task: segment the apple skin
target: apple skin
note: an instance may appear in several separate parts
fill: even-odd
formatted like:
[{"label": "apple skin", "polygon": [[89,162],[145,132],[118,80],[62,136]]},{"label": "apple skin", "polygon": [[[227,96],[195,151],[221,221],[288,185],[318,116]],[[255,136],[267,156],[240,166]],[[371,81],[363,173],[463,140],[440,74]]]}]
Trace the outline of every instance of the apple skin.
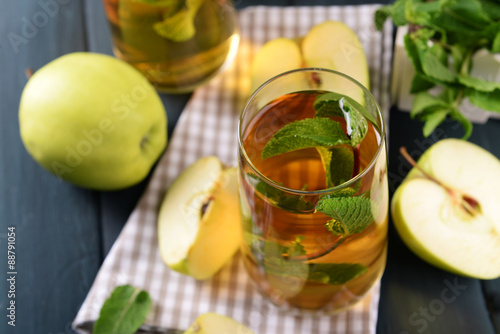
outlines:
[{"label": "apple skin", "polygon": [[19,111],[20,133],[23,142],[30,155],[43,167],[60,178],[82,187],[100,190],[114,190],[129,187],[144,179],[165,148],[167,141],[167,118],[163,104],[154,88],[141,73],[128,64],[108,55],[84,52],[77,52],[62,56],[44,66],[33,74],[24,88],[21,98]]},{"label": "apple skin", "polygon": [[255,334],[249,328],[229,317],[215,313],[211,312],[207,312],[197,317],[197,318],[183,334]]},{"label": "apple skin", "polygon": [[161,204],[158,220],[158,237],[160,252],[163,260],[171,269],[199,280],[204,280],[213,276],[232,258],[239,248],[242,235],[238,202],[237,167],[223,168],[219,159],[213,156],[207,156],[199,159],[183,171],[173,183],[167,192]]},{"label": "apple skin", "polygon": [[432,146],[419,158],[418,165],[427,173],[449,187],[471,196],[479,202],[481,213],[475,217],[469,216],[454,203],[450,195],[443,187],[424,177],[418,169],[413,168],[395,192],[391,202],[391,213],[396,230],[410,250],[425,261],[439,268],[463,276],[482,279],[494,279],[500,277],[500,198],[500,178],[500,161],[487,151],[474,144],[459,139],[443,139]]}]

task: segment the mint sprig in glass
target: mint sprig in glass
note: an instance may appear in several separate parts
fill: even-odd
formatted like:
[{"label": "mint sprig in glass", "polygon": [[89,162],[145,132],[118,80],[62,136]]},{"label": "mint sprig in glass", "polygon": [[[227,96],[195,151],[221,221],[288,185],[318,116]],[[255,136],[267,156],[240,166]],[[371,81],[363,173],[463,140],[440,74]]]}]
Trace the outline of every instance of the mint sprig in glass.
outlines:
[{"label": "mint sprig in glass", "polygon": [[290,71],[273,78],[256,91],[249,100],[240,118],[239,135],[240,197],[244,236],[242,251],[246,270],[261,292],[275,303],[298,310],[336,312],[350,307],[362,298],[379,279],[385,267],[387,240],[388,198],[384,122],[379,108],[373,96],[360,84],[349,77],[334,71],[310,68]]}]

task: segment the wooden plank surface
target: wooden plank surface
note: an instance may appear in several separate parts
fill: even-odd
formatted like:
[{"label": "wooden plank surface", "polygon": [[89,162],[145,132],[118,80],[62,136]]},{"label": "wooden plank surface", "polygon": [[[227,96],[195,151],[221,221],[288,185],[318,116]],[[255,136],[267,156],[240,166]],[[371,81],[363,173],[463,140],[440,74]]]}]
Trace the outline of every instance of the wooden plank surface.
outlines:
[{"label": "wooden plank surface", "polygon": [[[22,144],[19,135],[17,114],[21,92],[26,82],[23,70],[28,67],[36,69],[63,54],[75,51],[89,51],[111,54],[109,31],[105,20],[101,1],[60,1],[63,5],[56,0],[26,1],[3,1],[0,16],[0,240],[1,254],[5,254],[7,227],[14,226],[16,230],[16,328],[9,326],[5,317],[8,286],[5,279],[0,280],[1,333],[71,333],[70,324],[84,299],[105,256],[124,224],[143,190],[147,180],[132,188],[114,192],[94,192],[75,187],[60,181],[39,167],[27,153]],[[500,280],[482,281],[463,278],[444,272],[425,263],[414,256],[391,228],[389,261],[382,285],[378,333],[500,333]],[[408,114],[393,110],[391,114],[390,167],[391,192],[398,185],[406,169],[401,164],[396,151],[400,145],[406,145],[410,150],[420,150],[430,143],[421,137],[421,124],[409,119]],[[471,139],[500,157],[500,122],[491,120],[487,125],[476,127]],[[168,114],[170,135],[189,95],[161,95]],[[238,8],[256,4],[293,5],[370,3],[375,1],[237,1]],[[445,124],[443,136],[460,136],[452,124]],[[448,303],[441,302],[444,289],[454,292],[456,298]],[[0,256],[0,268],[7,268],[6,256]]]},{"label": "wooden plank surface", "polygon": [[[23,147],[19,134],[18,109],[21,93],[26,81],[24,70],[29,67],[36,69],[65,53],[86,50],[86,43],[82,2],[71,1],[65,5],[55,6],[47,11],[34,1],[3,1],[0,14],[0,184],[1,249],[0,266],[3,272],[0,285],[1,333],[70,333],[71,322],[90,288],[102,260],[98,197],[96,193],[78,188],[62,182],[38,166]],[[15,226],[16,238],[16,277],[15,286],[16,318],[15,327],[8,325],[6,314],[7,303],[14,298],[7,298],[8,288],[6,278],[6,238],[7,226]]]}]

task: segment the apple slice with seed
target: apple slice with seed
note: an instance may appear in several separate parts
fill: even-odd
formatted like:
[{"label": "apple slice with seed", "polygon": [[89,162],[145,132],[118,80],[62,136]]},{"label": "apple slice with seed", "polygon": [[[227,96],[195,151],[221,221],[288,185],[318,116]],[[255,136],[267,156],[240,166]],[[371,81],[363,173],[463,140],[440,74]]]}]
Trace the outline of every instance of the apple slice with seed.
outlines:
[{"label": "apple slice with seed", "polygon": [[218,157],[210,156],[200,159],[185,169],[173,183],[167,192],[160,208],[158,220],[158,239],[160,252],[163,260],[171,269],[193,277],[199,280],[210,278],[220,270],[232,257],[239,248],[241,236],[241,226],[238,203],[237,174],[237,168],[224,168]]}]

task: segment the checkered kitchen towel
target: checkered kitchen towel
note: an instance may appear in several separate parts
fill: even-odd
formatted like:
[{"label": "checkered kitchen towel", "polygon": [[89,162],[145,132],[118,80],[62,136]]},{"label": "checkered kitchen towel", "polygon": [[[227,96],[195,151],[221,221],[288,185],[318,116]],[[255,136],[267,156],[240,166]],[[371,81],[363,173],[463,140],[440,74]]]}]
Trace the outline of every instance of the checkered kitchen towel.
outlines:
[{"label": "checkered kitchen towel", "polygon": [[226,165],[235,165],[237,154],[237,120],[243,105],[249,94],[251,60],[260,46],[269,40],[278,37],[295,37],[303,35],[314,25],[328,19],[343,21],[356,31],[365,49],[369,65],[372,91],[387,116],[389,105],[389,81],[392,40],[392,26],[388,23],[382,33],[376,31],[373,22],[373,15],[378,5],[357,6],[305,7],[249,7],[239,12],[241,40],[236,60],[224,73],[196,91],[188,103],[180,118],[164,155],[158,165],[146,190],[105,260],[90,291],[73,324],[74,328],[81,333],[85,333],[88,323],[97,319],[102,304],[116,286],[126,284],[140,287],[150,293],[154,305],[146,321],[146,325],[163,328],[186,329],[198,315],[210,311],[226,315],[247,325],[258,334],[299,333],[375,333],[379,296],[379,284],[359,303],[351,310],[334,316],[295,316],[277,309],[258,294],[247,277],[238,256],[212,279],[200,282],[170,270],[162,263],[157,246],[157,212],[164,194],[175,177],[187,166],[202,156],[217,155]]}]

